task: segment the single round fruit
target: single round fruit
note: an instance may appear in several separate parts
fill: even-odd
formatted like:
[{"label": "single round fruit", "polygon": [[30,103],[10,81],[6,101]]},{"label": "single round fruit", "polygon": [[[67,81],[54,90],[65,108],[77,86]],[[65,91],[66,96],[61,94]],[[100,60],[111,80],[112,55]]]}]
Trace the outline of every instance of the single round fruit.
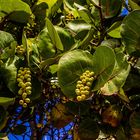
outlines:
[{"label": "single round fruit", "polygon": [[28,103],[30,103],[30,99],[29,98],[25,98],[25,102]]},{"label": "single round fruit", "polygon": [[30,87],[32,86],[28,86],[27,88],[26,86],[26,91],[29,90],[33,89]]},{"label": "single round fruit", "polygon": [[25,91],[22,95],[22,97],[24,100],[27,96],[27,93]]},{"label": "single round fruit", "polygon": [[81,96],[82,100],[85,100],[86,99],[86,95],[82,94]]},{"label": "single round fruit", "polygon": [[30,82],[31,80],[31,78],[27,78],[27,80],[25,81]]},{"label": "single round fruit", "polygon": [[18,91],[18,95],[22,95],[23,91],[21,89]]},{"label": "single round fruit", "polygon": [[27,86],[31,86],[31,82],[26,82],[25,85]]},{"label": "single round fruit", "polygon": [[81,84],[83,83],[79,80],[78,82],[77,80],[77,84]]},{"label": "single round fruit", "polygon": [[23,103],[23,107],[26,108],[27,107],[27,103]]},{"label": "single round fruit", "polygon": [[86,84],[87,86],[91,86],[93,84],[91,82],[87,82]]},{"label": "single round fruit", "polygon": [[27,95],[30,95],[32,93],[30,92],[32,91],[28,90],[26,91]]},{"label": "single round fruit", "polygon": [[77,96],[77,101],[81,101],[82,100],[81,96]]},{"label": "single round fruit", "polygon": [[20,100],[19,103],[21,105],[23,105],[24,101],[22,100]]}]

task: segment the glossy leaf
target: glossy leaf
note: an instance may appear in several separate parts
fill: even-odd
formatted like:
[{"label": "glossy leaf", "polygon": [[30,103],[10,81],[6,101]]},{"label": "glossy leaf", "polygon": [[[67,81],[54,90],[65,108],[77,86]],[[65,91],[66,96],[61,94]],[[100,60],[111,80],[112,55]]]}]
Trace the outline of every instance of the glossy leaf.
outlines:
[{"label": "glossy leaf", "polygon": [[15,102],[15,98],[2,97],[0,97],[0,105],[7,106],[13,104]]},{"label": "glossy leaf", "polygon": [[57,31],[58,34],[63,45],[64,49],[64,51],[70,50],[72,46],[73,46],[75,42],[74,39],[70,33],[71,32],[69,32],[65,29],[61,27],[57,26],[54,26],[56,31]]},{"label": "glossy leaf", "polygon": [[121,38],[120,32],[121,26],[120,27],[121,23],[122,22],[116,22],[118,23],[114,23],[108,30],[108,35],[114,38]]},{"label": "glossy leaf", "polygon": [[[100,4],[101,6],[102,14],[104,18],[110,18],[115,16],[120,13],[122,4],[122,1],[120,0],[115,1],[117,0],[101,0]],[[99,0],[91,0],[95,5],[99,6]]]},{"label": "glossy leaf", "polygon": [[125,56],[121,53],[120,53],[116,55],[116,63],[112,74],[109,81],[103,86],[101,90],[102,90],[102,94],[107,95],[114,95],[112,94],[117,93],[124,84],[126,79],[128,75],[130,70],[130,66],[126,60]]},{"label": "glossy leaf", "polygon": [[28,20],[31,14],[32,13],[30,8],[29,5],[20,0],[8,0],[6,1],[0,0],[0,17],[3,17],[8,16],[9,19],[17,22],[26,23]]},{"label": "glossy leaf", "polygon": [[131,54],[137,51],[140,51],[140,36],[139,31],[140,33],[140,23],[139,25],[140,19],[140,10],[136,10],[132,12],[127,16],[126,17],[123,21],[122,26],[121,32],[122,40],[125,46],[128,53]]},{"label": "glossy leaf", "polygon": [[27,126],[22,125],[18,125],[14,127],[12,133],[16,135],[21,135],[26,132]]},{"label": "glossy leaf", "polygon": [[87,52],[80,50],[76,50],[69,52],[62,56],[59,61],[58,68],[58,77],[60,86],[63,92],[67,97],[72,98],[76,97],[75,91],[76,83],[79,78],[82,74],[84,72],[88,69],[88,70],[92,70],[93,66],[93,59],[91,54]]},{"label": "glossy leaf", "polygon": [[48,31],[46,28],[42,30],[39,34],[37,38],[37,43],[36,41],[38,48],[38,50],[43,59],[46,59],[54,56],[55,54],[55,47],[52,42],[48,33]]},{"label": "glossy leaf", "polygon": [[10,91],[14,93],[16,88],[16,80],[17,72],[17,68],[16,68],[14,63],[11,64],[7,66],[8,65],[6,65],[1,68],[0,71],[2,74],[5,82]]},{"label": "glossy leaf", "polygon": [[128,0],[128,2],[130,6],[133,10],[137,10],[135,9],[140,10],[139,0]]},{"label": "glossy leaf", "polygon": [[49,35],[53,44],[57,49],[62,50],[64,49],[63,45],[58,34],[55,29],[53,25],[49,19],[46,19],[46,26],[48,30]]},{"label": "glossy leaf", "polygon": [[0,48],[4,48],[3,49],[10,46],[10,45],[14,40],[15,42],[15,40],[11,34],[7,32],[3,31],[0,31]]},{"label": "glossy leaf", "polygon": [[93,72],[94,70],[96,77],[97,75],[97,78],[94,84],[93,89],[95,91],[102,87],[109,79],[113,71],[115,63],[115,55],[112,49],[108,47],[104,46],[99,46],[101,47],[98,47],[93,55]]},{"label": "glossy leaf", "polygon": [[76,8],[79,14],[84,21],[89,24],[93,23],[93,20],[89,11],[88,12],[88,8],[87,10],[84,6],[82,6],[76,3],[74,3],[74,5]]},{"label": "glossy leaf", "polygon": [[35,77],[32,77],[32,92],[29,98],[32,100],[35,100],[40,97],[41,93],[41,84],[39,80]]}]

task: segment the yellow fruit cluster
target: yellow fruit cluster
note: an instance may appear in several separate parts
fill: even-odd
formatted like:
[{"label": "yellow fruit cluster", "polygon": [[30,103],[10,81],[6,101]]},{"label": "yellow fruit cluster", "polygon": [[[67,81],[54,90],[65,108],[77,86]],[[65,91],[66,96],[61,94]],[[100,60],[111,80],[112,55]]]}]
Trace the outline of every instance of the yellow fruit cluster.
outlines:
[{"label": "yellow fruit cluster", "polygon": [[18,92],[18,95],[20,95],[22,99],[19,101],[19,104],[23,106],[25,108],[26,108],[28,103],[30,103],[30,98],[26,97],[31,94],[32,87],[31,80],[31,72],[29,68],[26,68],[20,67],[19,71],[18,69],[17,79],[18,85],[20,88]]},{"label": "yellow fruit cluster", "polygon": [[84,100],[89,97],[91,87],[92,83],[95,78],[94,73],[93,71],[89,72],[91,71],[87,70],[80,76],[80,80],[77,81],[76,87],[75,91],[77,96],[77,101],[81,101]]},{"label": "yellow fruit cluster", "polygon": [[16,51],[18,55],[23,55],[25,52],[25,48],[24,50],[23,45],[18,46],[16,47]]}]

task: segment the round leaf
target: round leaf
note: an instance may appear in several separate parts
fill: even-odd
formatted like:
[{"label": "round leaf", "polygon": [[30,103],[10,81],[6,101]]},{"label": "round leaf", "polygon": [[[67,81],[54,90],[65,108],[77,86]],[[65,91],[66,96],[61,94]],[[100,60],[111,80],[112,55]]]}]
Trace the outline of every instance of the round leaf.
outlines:
[{"label": "round leaf", "polygon": [[69,52],[62,56],[59,61],[58,68],[58,76],[59,82],[61,89],[66,96],[70,98],[72,98],[76,97],[75,91],[76,85],[76,83],[79,78],[86,70],[91,70],[92,72],[93,66],[93,58],[91,54],[87,52],[80,50],[76,50]]},{"label": "round leaf", "polygon": [[97,48],[93,56],[93,71],[94,71],[96,76],[97,76],[96,82],[94,83],[93,90],[95,91],[102,87],[109,79],[112,73],[115,63],[115,55],[112,49],[108,47],[104,46],[101,46]]},{"label": "round leaf", "polygon": [[17,22],[26,23],[28,20],[31,13],[31,9],[30,9],[29,5],[20,0],[8,0],[6,1],[0,0],[0,17],[4,17],[8,15],[9,15],[8,17],[9,19]]},{"label": "round leaf", "polygon": [[119,91],[122,86],[123,86],[128,75],[130,70],[130,66],[127,62],[124,55],[121,53],[120,53],[116,55],[116,63],[112,74],[109,81],[106,83],[102,89],[102,94],[107,95],[111,95]]},{"label": "round leaf", "polygon": [[121,32],[122,40],[125,46],[128,53],[131,54],[135,52],[136,51],[140,51],[140,23],[139,25],[140,19],[140,10],[136,10],[132,12],[127,16],[126,17],[123,21],[122,26]]}]

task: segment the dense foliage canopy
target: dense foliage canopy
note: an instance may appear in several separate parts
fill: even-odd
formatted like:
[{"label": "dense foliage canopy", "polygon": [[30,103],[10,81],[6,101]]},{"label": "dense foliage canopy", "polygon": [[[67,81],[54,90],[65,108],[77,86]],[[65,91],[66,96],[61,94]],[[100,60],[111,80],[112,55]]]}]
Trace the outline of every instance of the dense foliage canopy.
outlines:
[{"label": "dense foliage canopy", "polygon": [[[128,4],[124,0],[0,0],[0,133],[2,138],[10,134],[15,136],[19,135],[26,139],[25,136],[29,136],[33,140],[41,140],[46,134],[53,139],[59,139],[66,140],[70,139],[79,140],[96,140],[100,135],[100,131],[108,137],[112,136],[118,140],[125,140],[129,139],[136,140],[140,140],[140,0],[128,0]],[[63,128],[68,125],[72,127],[61,135],[59,130],[65,129]],[[56,136],[55,129],[58,132]]]}]

